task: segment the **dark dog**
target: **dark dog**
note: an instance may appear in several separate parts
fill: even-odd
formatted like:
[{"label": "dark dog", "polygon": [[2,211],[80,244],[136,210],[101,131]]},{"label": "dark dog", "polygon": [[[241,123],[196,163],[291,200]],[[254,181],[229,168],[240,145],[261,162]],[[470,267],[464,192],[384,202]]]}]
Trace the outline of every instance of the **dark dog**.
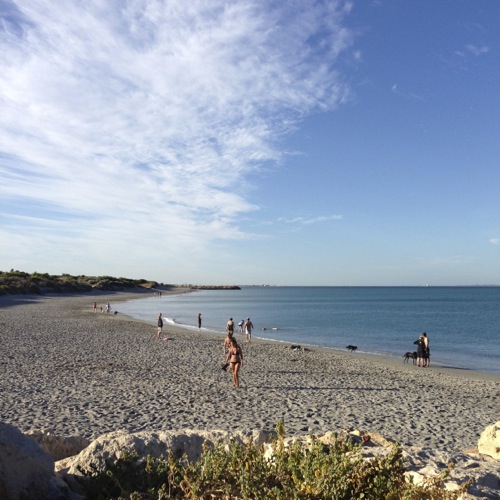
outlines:
[{"label": "dark dog", "polygon": [[413,360],[413,364],[416,364],[417,356],[417,352],[407,352],[403,355],[404,359],[404,363],[407,362],[405,363],[409,362],[409,358]]},{"label": "dark dog", "polygon": [[353,345],[349,345],[345,347],[347,348],[346,349],[350,350],[351,352],[355,352],[358,348],[358,347]]}]

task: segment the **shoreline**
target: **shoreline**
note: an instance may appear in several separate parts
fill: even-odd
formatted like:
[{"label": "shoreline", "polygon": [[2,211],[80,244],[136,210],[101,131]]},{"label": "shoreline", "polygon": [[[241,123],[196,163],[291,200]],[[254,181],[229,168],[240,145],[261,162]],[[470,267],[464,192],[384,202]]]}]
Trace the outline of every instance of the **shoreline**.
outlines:
[{"label": "shoreline", "polygon": [[245,344],[241,335],[234,335],[242,345],[245,359],[241,372],[241,388],[234,390],[230,374],[221,370],[223,335],[215,333],[201,333],[168,324],[163,328],[171,340],[156,340],[156,317],[149,323],[120,314],[92,313],[92,301],[117,303],[145,294],[134,292],[99,293],[80,296],[0,297],[0,323],[4,332],[4,347],[0,356],[1,392],[0,419],[24,431],[44,429],[61,436],[75,435],[91,438],[119,429],[131,431],[192,429],[253,430],[273,430],[280,419],[284,420],[287,436],[353,429],[379,433],[404,445],[430,446],[447,451],[459,451],[476,446],[479,435],[485,427],[497,421],[500,413],[499,374],[434,366],[424,370],[393,358],[312,346],[297,352],[290,349],[290,343],[254,339],[250,345]]},{"label": "shoreline", "polygon": [[[224,295],[218,294],[212,299],[208,296],[193,296],[184,299],[173,296],[166,298],[164,307],[167,311],[163,320],[190,331],[197,331],[196,316],[194,309],[205,310],[204,327],[202,331],[224,334],[227,317],[234,314],[245,299],[250,300],[254,320],[260,320],[251,337],[273,342],[287,342],[315,348],[323,348],[345,353],[345,345],[352,343],[360,346],[355,354],[364,354],[379,358],[387,358],[403,362],[403,353],[417,350],[413,342],[415,335],[399,332],[399,328],[387,326],[387,340],[380,332],[385,331],[384,322],[386,318],[374,325],[375,331],[381,329],[377,338],[366,326],[372,319],[365,317],[366,323],[359,321],[343,324],[342,320],[333,327],[329,323],[322,326],[323,316],[318,322],[313,318],[305,319],[302,314],[296,325],[294,321],[286,323],[291,316],[284,316],[282,310],[272,311],[264,303],[262,311],[259,310],[259,298],[253,302],[255,292],[241,299],[237,294],[229,294],[227,304]],[[482,342],[469,344],[461,332],[456,340],[450,330],[437,327],[435,331],[428,325],[433,331],[433,355],[431,361],[432,366],[447,369],[475,371],[500,375],[500,366],[496,362],[495,347],[498,343],[498,339],[493,339],[489,349],[484,349],[488,344],[488,335],[479,327]],[[140,298],[120,307],[120,312],[133,315],[138,319],[149,321],[157,306],[154,301],[144,301]],[[480,316],[476,318],[478,324],[482,324]],[[239,311],[235,315],[247,316]],[[232,314],[223,311],[228,308]],[[269,328],[274,325],[279,328]]]},{"label": "shoreline", "polygon": [[[453,374],[458,376],[462,373],[475,378],[480,379],[496,380],[500,382],[500,373],[489,371],[485,371],[457,366],[433,362],[431,366],[434,369],[440,369],[447,373]],[[403,363],[402,357],[397,356],[384,353],[366,352],[358,350],[353,355],[360,357],[365,357],[369,360],[374,361],[378,360],[385,364],[390,364],[396,366]],[[262,332],[260,330],[254,331],[251,338],[255,341],[264,342],[281,345],[298,345],[294,342],[285,340],[277,340],[272,338],[259,336]],[[319,349],[340,354],[348,354],[345,350],[339,347],[332,347],[300,342],[301,347],[312,349]],[[197,327],[194,325],[186,325],[168,322],[167,321],[166,326],[190,333],[197,332]],[[202,334],[207,335],[214,335],[220,338],[226,334],[222,331],[218,332],[210,329],[202,329]],[[166,294],[173,295],[184,293],[193,293],[198,290],[186,289],[182,289],[182,291],[171,290]],[[142,297],[136,297],[132,292],[132,295],[127,295],[115,302],[125,301],[137,299]],[[138,321],[148,323],[143,319],[138,319],[121,312],[121,314],[134,321]]]}]

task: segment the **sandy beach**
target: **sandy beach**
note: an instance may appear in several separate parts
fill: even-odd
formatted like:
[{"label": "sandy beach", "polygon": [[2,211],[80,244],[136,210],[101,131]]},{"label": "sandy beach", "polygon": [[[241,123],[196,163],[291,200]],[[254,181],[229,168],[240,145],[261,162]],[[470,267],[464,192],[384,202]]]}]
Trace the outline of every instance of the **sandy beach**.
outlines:
[{"label": "sandy beach", "polygon": [[[129,293],[56,297],[9,296],[0,298],[0,327],[2,338],[0,357],[0,418],[2,422],[14,425],[22,431],[43,430],[62,436],[76,435],[92,439],[104,433],[120,429],[131,431],[184,429],[273,430],[279,418],[284,420],[287,434],[306,434],[349,429],[377,432],[406,446],[432,447],[451,452],[475,447],[480,434],[485,427],[497,421],[500,414],[500,375],[438,367],[424,369],[392,359],[314,348],[295,352],[286,344],[254,340],[249,347],[241,334],[235,336],[242,344],[245,359],[241,374],[241,388],[233,389],[231,374],[221,371],[223,336],[186,331],[166,325],[164,332],[170,340],[156,340],[156,317],[146,324],[119,314],[121,300],[132,298]],[[109,301],[118,314],[100,313],[100,308]],[[98,304],[98,313],[91,312],[94,299]]]}]

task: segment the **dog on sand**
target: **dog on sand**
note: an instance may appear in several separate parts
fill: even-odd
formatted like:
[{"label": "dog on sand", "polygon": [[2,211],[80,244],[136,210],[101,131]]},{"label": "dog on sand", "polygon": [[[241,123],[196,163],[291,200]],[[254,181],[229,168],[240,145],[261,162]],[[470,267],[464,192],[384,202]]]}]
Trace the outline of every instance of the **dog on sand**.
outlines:
[{"label": "dog on sand", "polygon": [[404,359],[404,364],[405,362],[407,363],[409,362],[409,358],[413,360],[413,364],[416,364],[417,356],[417,352],[407,352],[403,355]]},{"label": "dog on sand", "polygon": [[350,350],[351,352],[355,352],[358,348],[358,347],[353,345],[349,345],[345,347],[347,348],[346,349]]}]

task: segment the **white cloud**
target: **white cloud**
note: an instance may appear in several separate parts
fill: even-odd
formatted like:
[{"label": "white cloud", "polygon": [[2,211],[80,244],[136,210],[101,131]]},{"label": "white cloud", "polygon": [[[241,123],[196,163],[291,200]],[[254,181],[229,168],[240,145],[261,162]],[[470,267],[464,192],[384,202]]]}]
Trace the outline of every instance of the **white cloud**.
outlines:
[{"label": "white cloud", "polygon": [[[277,140],[310,111],[334,108],[348,93],[333,69],[337,55],[351,44],[351,35],[341,24],[346,11],[340,3],[217,1],[91,1],[82,3],[65,0],[55,9],[52,2],[12,2],[0,28],[0,74],[0,139],[2,199],[22,201],[24,207],[50,205],[53,209],[46,218],[63,222],[69,214],[127,231],[140,229],[149,234],[160,225],[167,230],[182,231],[187,238],[241,236],[239,229],[231,227],[238,215],[258,208],[233,188],[263,163],[279,161],[282,155]],[[79,230],[89,238],[90,232],[83,223]]]},{"label": "white cloud", "polygon": [[[53,268],[38,264],[54,261],[67,273],[75,262],[101,261],[111,275],[111,263],[123,269],[147,261],[182,265],[199,257],[212,241],[256,238],[239,225],[242,217],[259,209],[242,189],[250,175],[283,160],[279,141],[309,113],[332,109],[345,100],[349,94],[335,67],[337,56],[352,44],[352,35],[342,24],[351,4],[342,2],[289,2],[173,0],[118,0],[78,2],[62,0],[55,5],[47,0],[35,2],[14,1],[5,5],[0,25],[0,197],[0,231],[6,244],[0,250],[0,264],[21,269],[53,272]],[[173,237],[176,245],[158,243]]]},{"label": "white cloud", "polygon": [[492,238],[488,241],[491,241],[489,242],[495,245],[500,246],[500,238]]}]

